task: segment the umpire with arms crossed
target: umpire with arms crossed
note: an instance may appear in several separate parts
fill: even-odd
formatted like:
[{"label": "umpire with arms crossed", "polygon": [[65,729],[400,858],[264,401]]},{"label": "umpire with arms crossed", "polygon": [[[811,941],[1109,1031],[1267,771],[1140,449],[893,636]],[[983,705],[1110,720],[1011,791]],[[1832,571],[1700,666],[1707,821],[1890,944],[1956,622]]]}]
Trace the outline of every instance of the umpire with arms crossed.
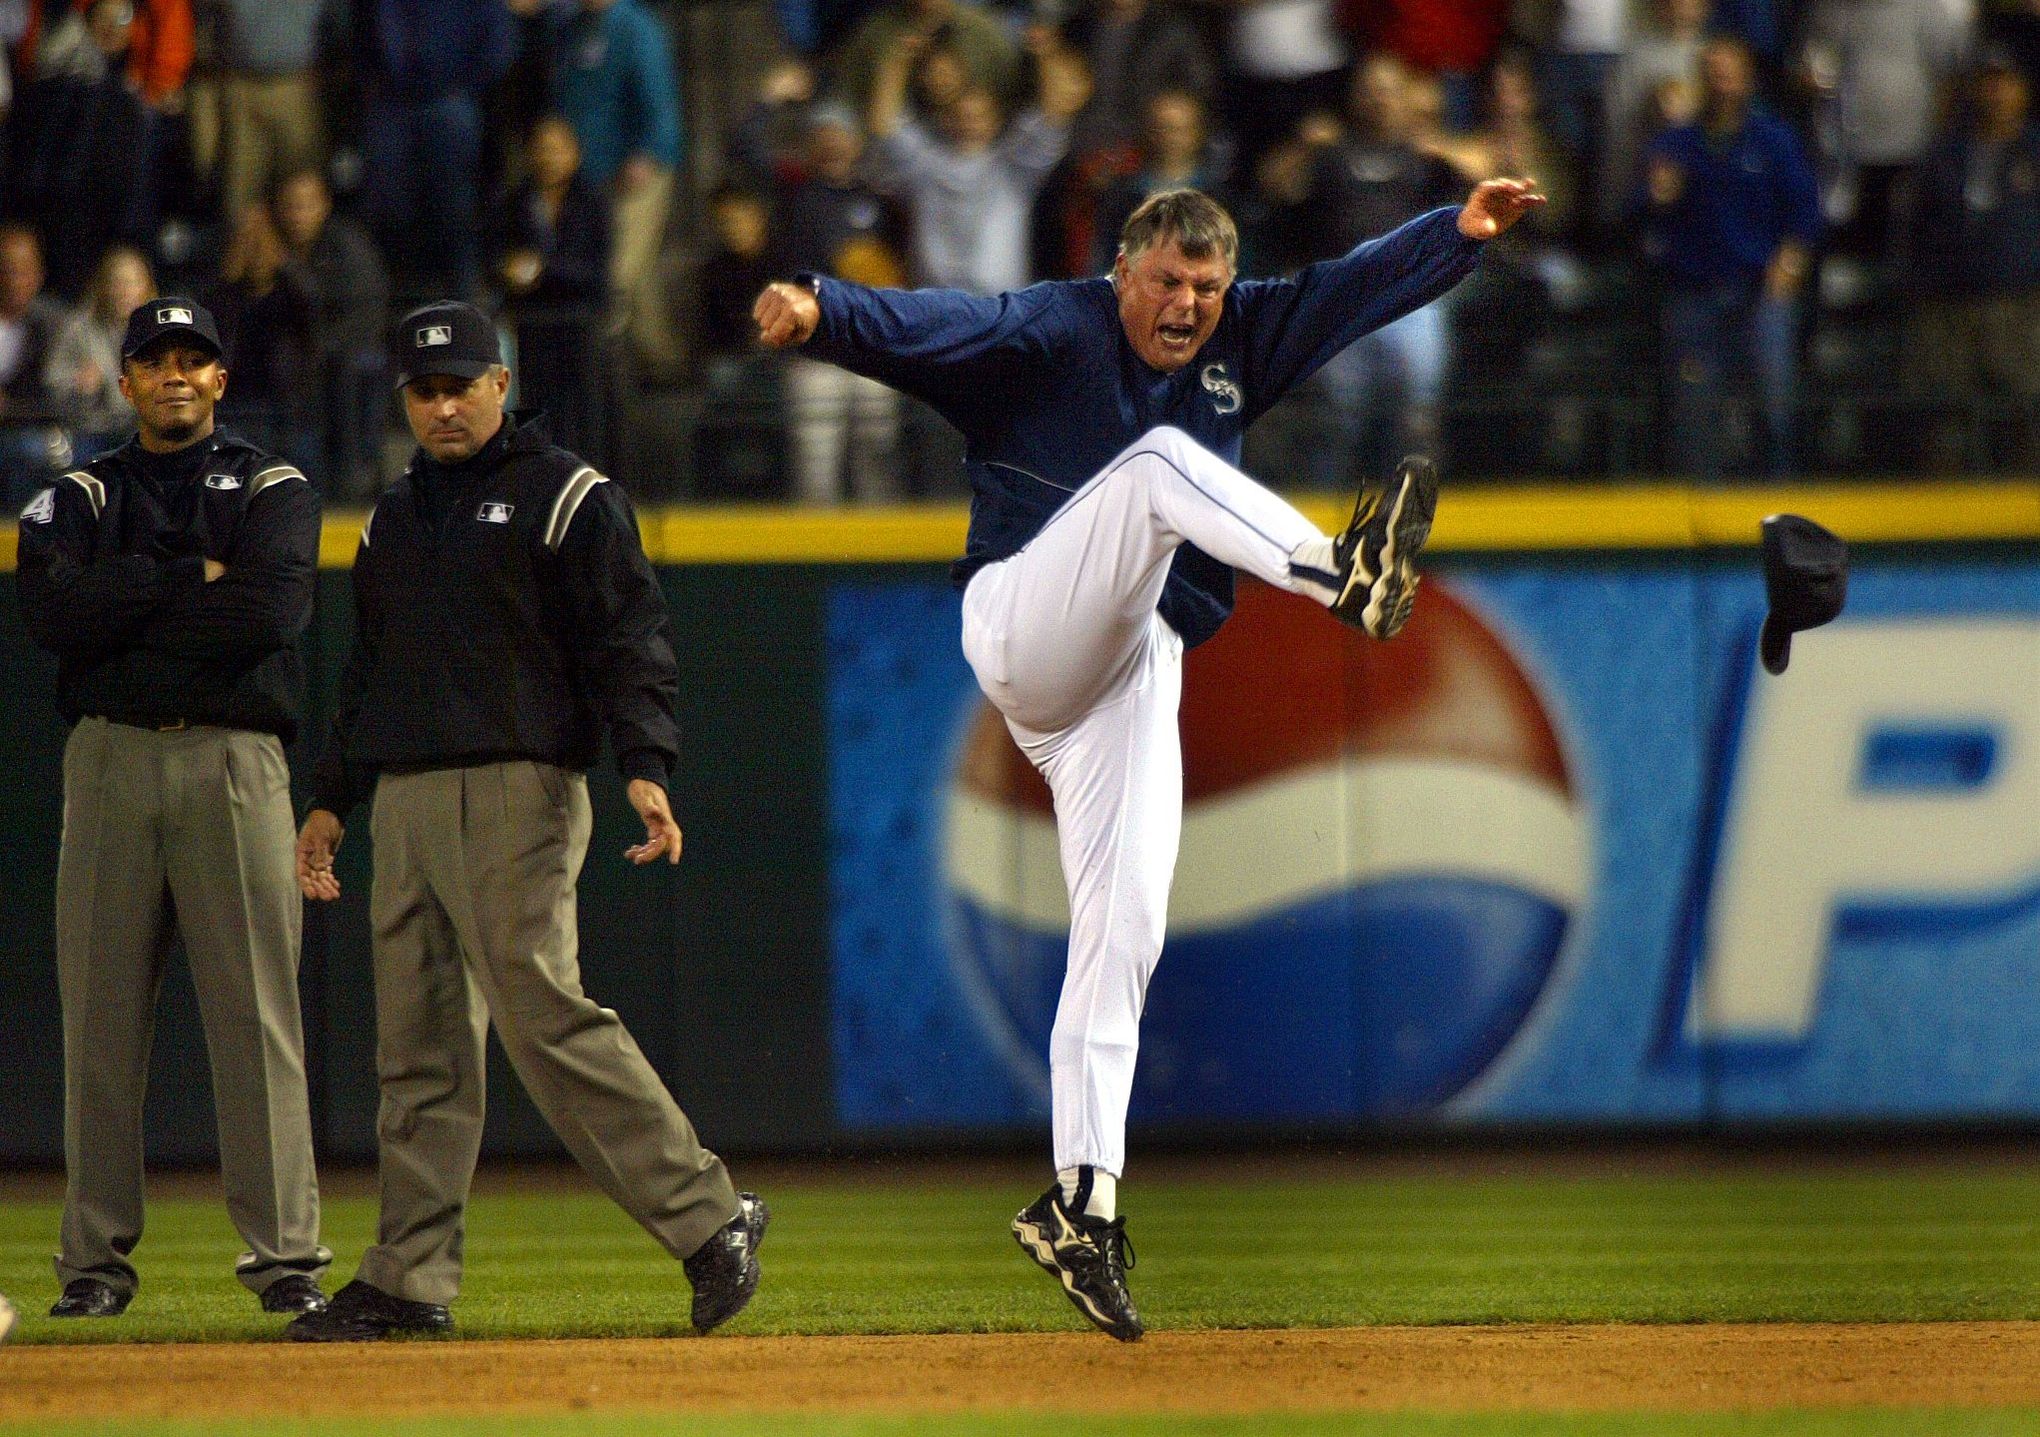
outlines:
[{"label": "umpire with arms crossed", "polygon": [[736,1192],[721,1160],[705,1147],[617,1016],[584,995],[578,970],[575,884],[590,840],[591,812],[584,774],[606,732],[647,839],[625,853],[636,864],[679,860],[682,840],[665,792],[678,744],[672,706],[678,680],[665,607],[622,490],[550,440],[538,422],[503,411],[509,382],[491,321],[467,304],[425,305],[398,323],[393,363],[419,452],[365,523],[353,571],[358,630],[297,849],[298,881],[307,898],[334,899],[342,819],[373,788],[371,925],[377,1000],[381,1193],[379,1240],[326,1311],[292,1323],[293,1338],[344,1341],[449,1327],[462,1269],[465,1207],[484,1125],[484,1041],[491,1016],[511,1062],[547,1120],[598,1185],[684,1265],[693,1287],[692,1324],[703,1333],[739,1313],[756,1289],[767,1210],[754,1194]]},{"label": "umpire with arms crossed", "polygon": [[19,587],[31,635],[58,658],[58,705],[73,727],[64,754],[64,816],[56,895],[56,953],[64,1026],[67,1190],[56,1269],[65,1286],[52,1317],[113,1317],[129,1306],[139,1278],[129,1258],[143,1230],[143,1101],[164,958],[173,929],[181,932],[207,1035],[228,1213],[248,1246],[235,1271],[267,1311],[307,1313],[325,1306],[316,1282],[332,1255],[318,1244],[319,1208],[307,1101],[297,976],[302,912],[287,850],[293,820],[284,748],[298,727],[304,674],[296,643],[311,614],[320,532],[320,500],[297,469],[213,427],[227,377],[212,316],[189,299],[158,298],[135,309],[124,336],[120,388],[137,413],[138,437],[37,494],[20,516]]}]

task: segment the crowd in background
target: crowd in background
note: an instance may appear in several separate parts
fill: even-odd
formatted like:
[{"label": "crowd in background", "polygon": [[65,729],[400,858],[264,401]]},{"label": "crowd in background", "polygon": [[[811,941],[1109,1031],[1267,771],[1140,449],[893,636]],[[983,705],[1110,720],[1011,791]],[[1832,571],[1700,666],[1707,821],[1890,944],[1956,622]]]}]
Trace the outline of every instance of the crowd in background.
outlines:
[{"label": "crowd in background", "polygon": [[[127,312],[150,293],[193,293],[215,311],[228,347],[227,421],[297,461],[341,499],[371,496],[385,478],[390,411],[384,332],[401,307],[428,297],[473,297],[500,315],[523,400],[598,463],[615,452],[633,405],[693,402],[702,422],[694,475],[649,462],[660,487],[828,502],[915,490],[911,408],[882,386],[798,357],[759,353],[747,312],[765,280],[808,272],[882,285],[940,284],[987,292],[1108,269],[1123,218],[1153,190],[1193,184],[1223,198],[1241,222],[1243,273],[1285,272],[1344,251],[1501,173],[1535,176],[1551,202],[1497,245],[1460,292],[1365,339],[1325,367],[1312,395],[1314,429],[1279,482],[1339,487],[1406,447],[1437,447],[1472,470],[1549,467],[1767,476],[1820,466],[1838,444],[1883,469],[2033,467],[2040,458],[2040,141],[2028,105],[2040,68],[2040,0],[1659,0],[1038,0],[1030,9],[964,0],[778,0],[754,99],[687,124],[684,12],[649,0],[0,0],[0,474],[17,502],[48,472],[125,438],[117,343]],[[724,450],[747,443],[769,455],[749,473]]]}]

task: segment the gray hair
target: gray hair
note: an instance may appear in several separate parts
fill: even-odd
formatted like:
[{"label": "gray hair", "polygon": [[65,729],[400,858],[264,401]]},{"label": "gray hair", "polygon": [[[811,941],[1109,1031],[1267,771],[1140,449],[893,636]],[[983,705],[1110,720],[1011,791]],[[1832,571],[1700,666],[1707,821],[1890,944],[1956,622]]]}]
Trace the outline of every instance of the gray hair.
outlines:
[{"label": "gray hair", "polygon": [[1162,242],[1173,239],[1185,257],[1198,260],[1217,253],[1231,270],[1237,268],[1238,240],[1236,224],[1222,205],[1198,190],[1183,188],[1158,192],[1141,203],[1128,218],[1120,234],[1120,253],[1129,264]]}]

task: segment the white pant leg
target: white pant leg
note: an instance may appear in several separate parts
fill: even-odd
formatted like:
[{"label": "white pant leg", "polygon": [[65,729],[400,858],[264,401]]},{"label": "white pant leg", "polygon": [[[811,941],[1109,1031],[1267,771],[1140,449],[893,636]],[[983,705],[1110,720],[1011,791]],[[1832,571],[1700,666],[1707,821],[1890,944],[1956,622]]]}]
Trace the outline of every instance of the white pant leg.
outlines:
[{"label": "white pant leg", "polygon": [[1287,564],[1296,547],[1324,536],[1287,503],[1173,427],[1145,434],[1080,490],[1021,552],[978,573],[964,596],[963,648],[981,684],[1054,794],[1061,856],[1072,912],[1068,967],[1050,1047],[1055,1166],[1091,1165],[1118,1176],[1146,986],[1160,955],[1181,826],[1182,765],[1178,722],[1182,641],[1156,613],[1171,558],[1183,541],[1282,588],[1297,589]]},{"label": "white pant leg", "polygon": [[1162,426],[1140,437],[1074,495],[1019,554],[979,572],[965,596],[964,648],[984,691],[1008,718],[1042,734],[1056,733],[1128,688],[1130,667],[1144,641],[1176,549],[1188,541],[1220,561],[1294,593],[1304,589],[1289,573],[1289,558],[1301,544],[1325,537],[1288,503],[1177,429]]},{"label": "white pant leg", "polygon": [[1044,774],[1054,797],[1061,861],[1070,898],[1071,920],[1067,967],[1049,1047],[1054,1165],[1059,1170],[1087,1164],[1117,1176],[1124,1170],[1126,1121],[1138,1050],[1139,1024],[1149,981],[1161,955],[1182,819],[1182,761],[1178,727],[1183,647],[1180,637],[1154,614],[1130,670],[1128,691],[1051,736],[1009,724],[1022,749]]}]

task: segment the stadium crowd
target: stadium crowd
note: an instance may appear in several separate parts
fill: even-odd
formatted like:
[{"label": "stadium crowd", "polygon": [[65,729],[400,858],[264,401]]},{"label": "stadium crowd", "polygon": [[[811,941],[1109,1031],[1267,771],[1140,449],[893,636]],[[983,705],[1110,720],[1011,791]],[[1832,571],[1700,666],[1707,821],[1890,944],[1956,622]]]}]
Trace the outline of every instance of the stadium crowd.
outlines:
[{"label": "stadium crowd", "polygon": [[1465,470],[1768,476],[1803,470],[1935,472],[2035,466],[2040,449],[2040,142],[2028,105],[2040,72],[2040,0],[1795,0],[1033,0],[780,0],[759,24],[744,104],[707,105],[687,11],[651,0],[0,0],[0,479],[17,505],[51,472],[125,438],[117,342],[128,311],[151,293],[197,294],[218,315],[230,353],[225,421],[297,461],[337,499],[365,499],[381,486],[391,414],[384,336],[396,313],[425,297],[467,296],[499,315],[521,393],[577,451],[609,461],[644,405],[697,414],[692,463],[651,445],[626,476],[649,493],[836,501],[941,489],[916,408],[870,380],[755,346],[749,305],[766,279],[816,271],[873,284],[949,284],[987,293],[1109,266],[1120,221],[1154,189],[1192,184],[1220,196],[1241,220],[1243,273],[1293,270],[1463,195],[1478,176],[1534,175],[1551,203],[1499,242],[1460,292],[1365,339],[1326,368],[1290,433],[1252,463],[1277,482],[1338,486],[1407,447],[1436,446]]}]

